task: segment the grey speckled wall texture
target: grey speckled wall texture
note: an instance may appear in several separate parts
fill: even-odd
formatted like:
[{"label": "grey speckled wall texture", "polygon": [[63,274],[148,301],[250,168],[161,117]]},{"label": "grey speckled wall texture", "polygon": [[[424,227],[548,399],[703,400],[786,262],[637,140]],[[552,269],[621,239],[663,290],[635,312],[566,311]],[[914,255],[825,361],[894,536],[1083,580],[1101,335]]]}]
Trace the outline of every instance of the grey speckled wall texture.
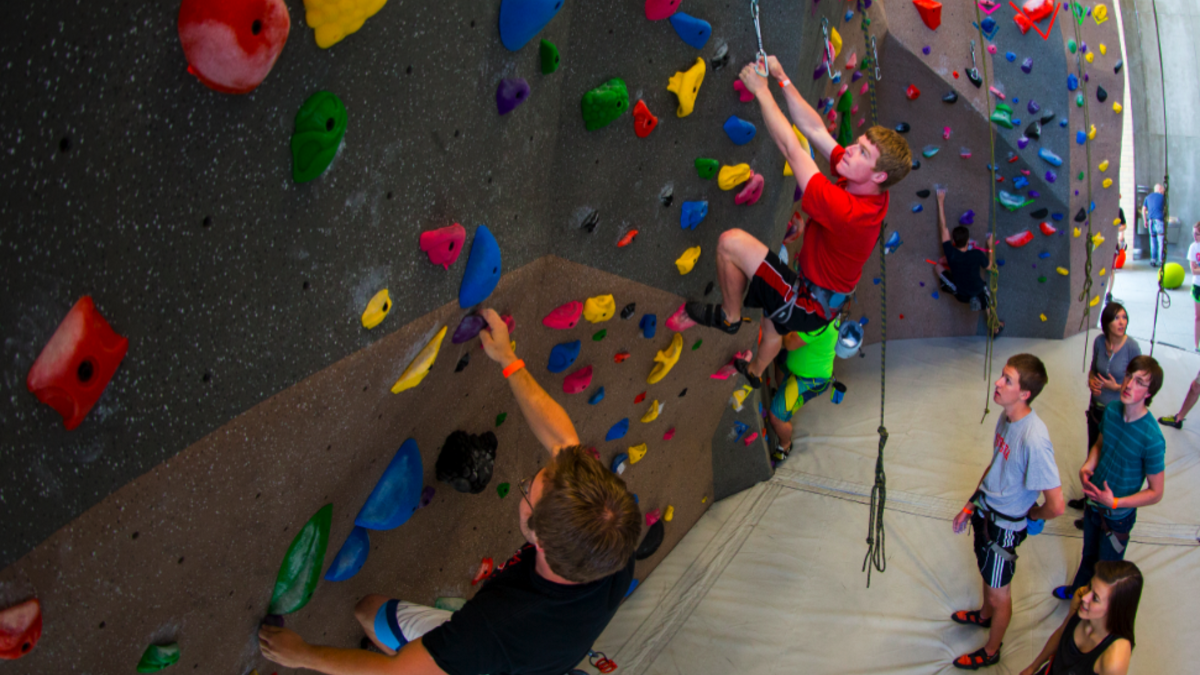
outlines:
[{"label": "grey speckled wall texture", "polygon": [[[0,144],[0,258],[3,392],[0,402],[0,567],[8,565],[100,499],[260,402],[455,298],[463,262],[445,273],[416,249],[419,232],[453,223],[488,224],[501,244],[507,271],[551,253],[677,294],[697,296],[714,276],[713,254],[718,231],[734,224],[777,239],[790,206],[791,179],[780,179],[782,160],[763,132],[749,146],[735,147],[720,130],[725,117],[736,112],[762,125],[756,111],[738,102],[731,86],[737,70],[757,49],[747,3],[692,0],[687,11],[714,24],[713,39],[699,52],[680,41],[666,21],[649,23],[634,0],[569,2],[541,34],[562,51],[563,68],[548,77],[539,71],[536,40],[517,54],[505,50],[498,40],[496,0],[432,3],[392,0],[358,32],[326,51],[315,46],[300,0],[288,0],[292,31],[276,67],[256,91],[246,96],[217,95],[188,75],[176,31],[177,1],[88,3],[53,0],[11,9],[0,27]],[[57,415],[27,392],[23,381],[34,359],[76,298],[89,294],[117,331],[130,339],[129,354],[98,405],[78,430],[65,432]],[[288,145],[297,108],[320,88],[337,93],[349,112],[348,134],[330,170],[312,184],[294,184]],[[635,138],[629,115],[600,132],[585,132],[578,108],[582,93],[612,77],[622,77],[662,121],[648,140]],[[816,57],[815,22],[788,3],[763,2],[763,35],[769,49],[789,64]],[[697,178],[691,162],[697,155],[750,164],[769,179],[763,200],[755,207],[733,207],[733,195]],[[708,74],[693,116],[677,120],[666,79],[727,44],[731,64]],[[528,102],[504,118],[495,113],[494,88],[504,76],[525,76],[534,89]],[[358,318],[372,293],[387,286],[396,302],[391,317],[372,333],[361,329]],[[709,219],[693,233],[677,227],[682,200],[710,198]],[[680,278],[671,262],[687,247],[700,244],[705,252],[695,272]],[[597,209],[601,223],[592,235],[577,228],[583,210]],[[629,227],[642,232],[633,246],[617,250],[614,242]],[[664,208],[658,195],[672,185],[674,202]]]}]

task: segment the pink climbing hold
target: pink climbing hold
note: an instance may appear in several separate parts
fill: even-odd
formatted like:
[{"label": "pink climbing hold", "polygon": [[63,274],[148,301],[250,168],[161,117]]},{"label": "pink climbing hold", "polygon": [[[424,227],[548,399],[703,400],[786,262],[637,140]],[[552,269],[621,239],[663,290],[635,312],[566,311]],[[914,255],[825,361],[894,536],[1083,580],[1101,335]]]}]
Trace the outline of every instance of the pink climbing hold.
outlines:
[{"label": "pink climbing hold", "polygon": [[663,440],[670,440],[674,437],[675,433],[675,429],[676,428],[672,427],[666,431],[663,436]]},{"label": "pink climbing hold", "polygon": [[680,0],[646,0],[644,7],[645,11],[645,15],[648,20],[656,21],[668,18],[676,12],[680,4]]},{"label": "pink climbing hold", "polygon": [[749,102],[754,100],[754,94],[748,91],[740,79],[734,81],[733,86],[735,90],[739,95],[739,100],[742,102]]},{"label": "pink climbing hold", "polygon": [[587,389],[590,385],[593,377],[593,367],[589,365],[570,373],[564,380],[563,385],[564,394],[575,394],[580,393]]},{"label": "pink climbing hold", "polygon": [[645,520],[648,527],[653,525],[661,519],[661,512],[659,509],[655,509],[645,514]]},{"label": "pink climbing hold", "polygon": [[1040,231],[1046,236],[1051,236],[1055,234],[1057,230],[1054,226],[1047,222],[1043,221],[1039,224]]},{"label": "pink climbing hold", "polygon": [[457,223],[453,225],[425,232],[420,235],[419,245],[421,250],[427,253],[431,263],[442,266],[446,269],[456,261],[462,251],[466,235],[465,228]]},{"label": "pink climbing hold", "polygon": [[943,132],[942,134],[943,140],[949,140],[951,136],[952,132],[952,128],[947,126],[943,128]]},{"label": "pink climbing hold", "polygon": [[869,89],[869,81],[864,81],[864,82],[860,90],[860,95],[864,95],[868,93]]},{"label": "pink climbing hold", "polygon": [[758,432],[753,432],[747,436],[743,440],[743,444],[748,446],[754,441],[758,438],[759,434]]},{"label": "pink climbing hold", "polygon": [[735,204],[740,205],[752,205],[756,203],[762,195],[764,184],[764,179],[762,175],[752,172],[751,178],[735,198]]},{"label": "pink climbing hold", "polygon": [[545,316],[542,321],[543,325],[549,328],[561,330],[567,330],[575,327],[581,317],[583,309],[583,303],[578,301],[571,301],[555,309]]},{"label": "pink climbing hold", "polygon": [[854,70],[858,63],[857,56],[856,52],[852,51],[846,60],[844,67],[845,70]]},{"label": "pink climbing hold", "polygon": [[722,366],[717,372],[710,376],[710,379],[716,379],[725,380],[738,373],[733,363],[738,360],[748,360],[752,357],[752,353],[749,349],[744,351],[736,353],[725,366]]},{"label": "pink climbing hold", "polygon": [[1015,248],[1021,247],[1029,243],[1034,239],[1033,235],[1028,229],[1022,232],[1005,238],[1006,243]]},{"label": "pink climbing hold", "polygon": [[668,329],[677,332],[681,332],[698,324],[688,316],[685,309],[685,304],[680,305],[679,309],[667,319],[665,324]]}]

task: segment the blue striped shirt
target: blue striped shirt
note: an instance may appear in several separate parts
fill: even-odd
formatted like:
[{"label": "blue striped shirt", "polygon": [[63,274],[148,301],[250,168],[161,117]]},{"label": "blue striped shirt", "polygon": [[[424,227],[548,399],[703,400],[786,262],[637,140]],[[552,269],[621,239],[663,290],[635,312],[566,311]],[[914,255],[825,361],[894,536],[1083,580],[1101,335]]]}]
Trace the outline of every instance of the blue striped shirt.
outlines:
[{"label": "blue striped shirt", "polygon": [[[1124,422],[1124,404],[1118,400],[1106,406],[1102,422],[1103,443],[1097,467],[1091,479],[1092,484],[1103,490],[1106,480],[1115,497],[1122,498],[1140,492],[1147,476],[1162,473],[1165,469],[1165,440],[1153,414],[1148,411],[1139,419],[1131,423]],[[1109,517],[1115,519],[1125,518],[1133,508],[1118,508],[1110,513]]]}]

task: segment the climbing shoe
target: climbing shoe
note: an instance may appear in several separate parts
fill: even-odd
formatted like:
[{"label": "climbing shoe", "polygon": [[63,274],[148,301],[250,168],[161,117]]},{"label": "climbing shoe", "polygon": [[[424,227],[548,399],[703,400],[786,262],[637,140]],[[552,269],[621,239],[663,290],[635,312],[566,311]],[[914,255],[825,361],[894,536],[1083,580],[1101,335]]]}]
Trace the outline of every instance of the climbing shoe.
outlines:
[{"label": "climbing shoe", "polygon": [[775,449],[772,451],[771,456],[772,464],[773,468],[779,464],[783,463],[789,457],[791,448],[784,448],[781,446],[777,445]]},{"label": "climbing shoe", "polygon": [[977,312],[982,310],[983,306],[981,301],[978,296],[974,296],[970,298],[969,304],[971,312]]},{"label": "climbing shoe", "polygon": [[759,389],[762,385],[762,379],[752,374],[749,370],[750,362],[742,359],[735,359],[733,364],[736,370],[746,378],[750,386],[754,389]]},{"label": "climbing shoe", "polygon": [[980,611],[976,610],[968,611],[964,610],[960,610],[951,615],[953,621],[960,624],[977,626],[983,628],[990,628],[991,624],[991,619],[982,619]]},{"label": "climbing shoe", "polygon": [[699,325],[713,327],[732,335],[737,333],[744,319],[733,322],[727,321],[721,305],[717,305],[698,302],[686,302],[685,309],[688,316]]},{"label": "climbing shoe", "polygon": [[1068,507],[1077,510],[1081,510],[1085,508],[1086,502],[1082,497],[1078,499],[1072,499],[1067,502]]},{"label": "climbing shoe", "polygon": [[1052,595],[1057,599],[1067,601],[1071,600],[1073,596],[1069,586],[1064,585],[1055,588],[1052,592]]},{"label": "climbing shoe", "polygon": [[952,663],[957,668],[969,670],[973,670],[997,664],[1000,659],[1000,651],[998,648],[995,654],[989,656],[986,652],[986,647],[982,647],[978,650],[971,653],[962,655]]},{"label": "climbing shoe", "polygon": [[1172,415],[1173,416],[1166,416],[1158,418],[1158,422],[1162,425],[1172,427],[1176,429],[1181,429],[1184,421],[1184,419],[1176,419],[1176,417]]}]

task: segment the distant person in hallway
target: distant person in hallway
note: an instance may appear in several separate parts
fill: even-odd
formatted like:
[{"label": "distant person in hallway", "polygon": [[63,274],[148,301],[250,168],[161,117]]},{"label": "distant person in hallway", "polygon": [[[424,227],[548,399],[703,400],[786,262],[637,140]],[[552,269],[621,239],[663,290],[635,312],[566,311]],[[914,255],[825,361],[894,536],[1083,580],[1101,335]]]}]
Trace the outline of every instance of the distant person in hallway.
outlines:
[{"label": "distant person in hallway", "polygon": [[1151,263],[1153,267],[1158,267],[1160,263],[1165,263],[1165,221],[1164,223],[1165,190],[1163,184],[1155,184],[1153,192],[1144,199],[1142,207],[1142,216],[1150,235]]}]

